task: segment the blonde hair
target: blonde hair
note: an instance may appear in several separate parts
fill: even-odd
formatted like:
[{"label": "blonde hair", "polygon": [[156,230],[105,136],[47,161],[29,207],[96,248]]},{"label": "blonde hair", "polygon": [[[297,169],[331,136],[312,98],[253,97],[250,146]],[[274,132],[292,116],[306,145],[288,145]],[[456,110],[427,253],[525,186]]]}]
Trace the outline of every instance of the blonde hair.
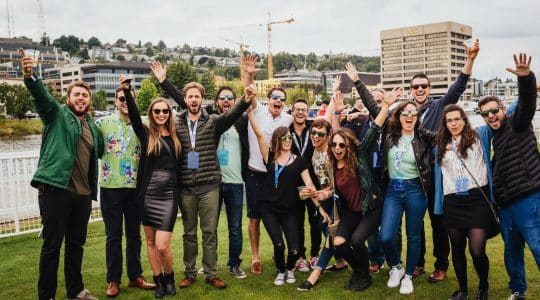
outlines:
[{"label": "blonde hair", "polygon": [[158,156],[161,150],[161,141],[160,143],[161,134],[156,123],[154,119],[153,108],[156,103],[165,103],[169,111],[169,117],[165,125],[169,131],[169,132],[174,144],[174,149],[170,149],[175,153],[175,158],[179,159],[181,154],[181,145],[179,140],[176,134],[176,127],[175,120],[172,109],[169,103],[166,99],[160,97],[153,100],[149,106],[147,114],[149,122],[148,131],[148,138],[147,155],[149,156],[152,154]]}]

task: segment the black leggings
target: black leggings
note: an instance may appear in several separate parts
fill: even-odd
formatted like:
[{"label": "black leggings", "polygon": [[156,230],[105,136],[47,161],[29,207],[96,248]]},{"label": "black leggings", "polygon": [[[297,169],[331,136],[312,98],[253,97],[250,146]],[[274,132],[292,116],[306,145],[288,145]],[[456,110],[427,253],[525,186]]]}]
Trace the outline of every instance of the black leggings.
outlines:
[{"label": "black leggings", "polygon": [[467,279],[467,263],[465,253],[465,249],[467,242],[467,237],[469,240],[469,250],[472,257],[473,263],[479,278],[479,290],[488,290],[489,286],[488,282],[489,260],[485,252],[487,237],[487,230],[479,228],[448,228],[448,232],[450,237],[453,264],[461,291],[468,292]]},{"label": "black leggings", "polygon": [[[276,267],[279,273],[283,273],[287,270],[293,270],[298,256],[298,226],[295,211],[290,209],[288,210],[283,210],[275,208],[270,205],[262,204],[260,211],[263,223],[272,241],[274,248],[274,256]],[[282,233],[283,232],[287,241],[288,251],[287,261],[285,263],[285,245]]]}]

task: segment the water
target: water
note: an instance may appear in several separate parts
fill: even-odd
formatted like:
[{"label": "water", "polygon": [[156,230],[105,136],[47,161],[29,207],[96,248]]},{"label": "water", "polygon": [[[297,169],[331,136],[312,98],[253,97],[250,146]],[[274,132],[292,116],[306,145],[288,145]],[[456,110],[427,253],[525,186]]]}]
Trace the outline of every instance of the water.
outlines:
[{"label": "water", "polygon": [[41,143],[41,135],[27,135],[29,136],[18,137],[9,139],[7,138],[0,138],[0,153],[16,152],[27,151],[32,151],[39,150]]}]

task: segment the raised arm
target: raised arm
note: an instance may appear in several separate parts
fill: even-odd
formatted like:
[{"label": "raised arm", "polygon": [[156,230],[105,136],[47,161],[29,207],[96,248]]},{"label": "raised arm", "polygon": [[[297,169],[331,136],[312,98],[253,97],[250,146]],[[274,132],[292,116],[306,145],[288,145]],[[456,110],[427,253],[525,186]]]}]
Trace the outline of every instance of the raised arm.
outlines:
[{"label": "raised arm", "polygon": [[268,162],[269,148],[269,147],[266,143],[264,136],[252,110],[253,109],[248,109],[247,114],[249,121],[256,136],[261,154],[264,161],[266,163]]},{"label": "raised arm", "polygon": [[354,65],[349,61],[345,66],[347,76],[349,77],[354,84],[361,99],[364,105],[368,110],[371,116],[374,118],[378,115],[380,109],[378,106],[371,93],[367,88],[364,83],[362,83],[358,75],[358,73]]},{"label": "raised arm", "polygon": [[184,98],[183,93],[174,86],[166,77],[166,67],[163,67],[159,61],[153,61],[150,67],[153,73],[158,80],[160,84],[160,86],[164,89],[167,94],[171,96],[176,103],[183,109],[187,108]]},{"label": "raised arm", "polygon": [[256,68],[255,66],[259,58],[250,54],[246,57],[243,57],[243,71],[245,75],[244,80],[244,86],[247,87],[254,83],[254,77],[256,72],[260,70],[261,69]]},{"label": "raised arm", "polygon": [[530,71],[531,57],[527,57],[527,53],[520,53],[518,58],[516,54],[513,55],[515,64],[515,69],[507,68],[506,70],[519,77],[518,78],[519,100],[512,119],[512,126],[516,132],[522,132],[528,129],[530,126],[535,113],[536,107],[537,92],[536,87],[536,81],[534,73]]},{"label": "raised arm", "polygon": [[147,143],[147,133],[142,122],[141,117],[133,97],[131,86],[127,83],[123,83],[121,86],[123,90],[124,94],[126,98],[126,106],[127,104],[129,118],[133,129],[142,145]]},{"label": "raised arm", "polygon": [[256,101],[256,89],[254,85],[252,85],[244,89],[246,94],[234,105],[232,109],[218,116],[215,121],[215,126],[216,136],[220,136],[232,126],[242,115],[251,105],[252,101]]}]

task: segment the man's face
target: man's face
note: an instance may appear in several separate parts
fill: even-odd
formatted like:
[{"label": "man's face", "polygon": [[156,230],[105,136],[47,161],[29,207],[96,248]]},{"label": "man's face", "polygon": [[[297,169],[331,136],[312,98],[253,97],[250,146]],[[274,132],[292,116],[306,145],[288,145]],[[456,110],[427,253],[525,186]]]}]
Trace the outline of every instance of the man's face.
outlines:
[{"label": "man's face", "polygon": [[496,101],[490,101],[480,107],[480,113],[488,126],[495,130],[499,129],[501,126],[503,121],[505,120],[506,109],[505,105],[501,107]]},{"label": "man's face", "polygon": [[119,90],[121,91],[117,92],[115,100],[115,105],[119,112],[123,115],[128,115],[128,110],[126,102],[126,98],[123,90]]},{"label": "man's face", "polygon": [[67,99],[67,104],[74,114],[78,116],[82,116],[86,114],[90,108],[91,104],[91,100],[89,91],[82,87],[76,86],[72,88],[72,89]]},{"label": "man's face", "polygon": [[424,78],[416,78],[412,81],[411,86],[411,94],[414,100],[417,104],[423,105],[429,97],[431,89],[428,79]]},{"label": "man's face", "polygon": [[365,108],[361,99],[359,99],[355,101],[355,103],[354,107],[359,111],[363,111]]},{"label": "man's face", "polygon": [[314,147],[317,148],[324,144],[328,143],[329,136],[326,127],[325,128],[324,126],[320,128],[312,127],[311,132],[311,140]]},{"label": "man's face", "polygon": [[273,117],[276,117],[280,115],[285,105],[286,98],[284,93],[283,92],[278,90],[274,90],[268,99],[268,109],[270,113],[271,113]]},{"label": "man's face", "polygon": [[301,102],[297,102],[299,103],[294,104],[292,113],[294,120],[295,124],[304,124],[306,120],[307,116],[307,111],[308,107],[307,104]]},{"label": "man's face", "polygon": [[217,99],[217,104],[218,110],[221,114],[222,113],[229,111],[235,103],[236,98],[235,100],[233,93],[231,91],[227,90],[222,90],[218,96]]},{"label": "man's face", "polygon": [[372,93],[373,97],[376,102],[378,107],[381,107],[382,103],[383,103],[384,95],[382,91],[378,90],[377,90]]},{"label": "man's face", "polygon": [[186,92],[185,96],[184,96],[186,104],[188,108],[189,113],[194,114],[198,114],[200,111],[202,104],[202,95],[200,91],[196,88],[189,88]]}]

